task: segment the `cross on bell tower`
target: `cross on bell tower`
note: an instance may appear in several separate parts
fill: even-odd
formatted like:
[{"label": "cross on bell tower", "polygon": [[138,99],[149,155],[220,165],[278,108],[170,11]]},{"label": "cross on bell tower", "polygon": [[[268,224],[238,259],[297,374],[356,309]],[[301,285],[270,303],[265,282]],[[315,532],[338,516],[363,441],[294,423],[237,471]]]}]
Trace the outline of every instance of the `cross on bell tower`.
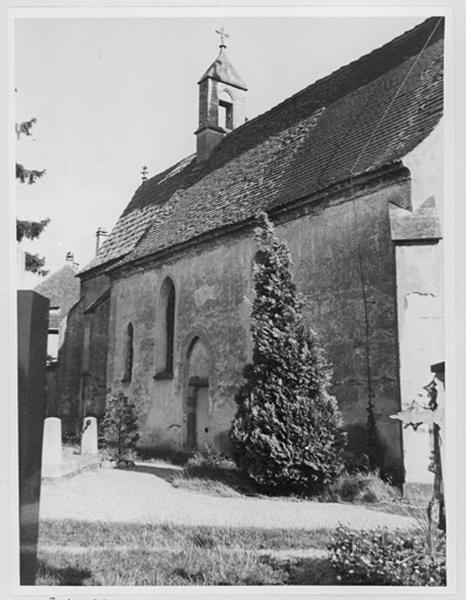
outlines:
[{"label": "cross on bell tower", "polygon": [[223,26],[215,31],[220,37],[220,52],[215,60],[199,81],[199,126],[195,133],[197,138],[197,148],[196,161],[202,161],[208,158],[214,148],[223,138],[228,133],[245,122],[245,97],[247,88],[226,54],[226,39],[230,37]]},{"label": "cross on bell tower", "polygon": [[225,39],[226,38],[230,38],[230,34],[226,33],[224,26],[222,25],[223,26],[219,29],[214,31],[220,36],[220,48],[226,48]]}]

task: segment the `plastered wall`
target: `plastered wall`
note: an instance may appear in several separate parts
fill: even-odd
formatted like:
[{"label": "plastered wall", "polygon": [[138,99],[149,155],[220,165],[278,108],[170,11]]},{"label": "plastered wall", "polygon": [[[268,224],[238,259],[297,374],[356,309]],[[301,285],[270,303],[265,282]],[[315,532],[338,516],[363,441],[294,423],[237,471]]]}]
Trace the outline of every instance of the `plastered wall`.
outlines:
[{"label": "plastered wall", "polygon": [[[211,351],[212,372],[209,378],[209,442],[227,450],[228,429],[235,411],[234,396],[242,380],[242,371],[251,353],[248,318],[250,309],[247,298],[252,298],[251,267],[257,249],[252,234],[248,232],[189,250],[183,256],[161,266],[145,267],[113,281],[109,317],[108,387],[112,390],[123,389],[136,401],[143,430],[142,445],[183,445],[185,428],[186,367],[189,345],[197,335]],[[385,456],[385,468],[402,478],[402,455],[400,426],[388,417],[399,410],[398,357],[396,307],[395,254],[390,235],[387,201],[404,197],[406,183],[398,183],[366,194],[354,200],[335,199],[326,207],[277,224],[277,235],[288,241],[292,255],[296,282],[306,301],[306,312],[333,366],[333,391],[342,410],[351,448],[357,453],[364,453],[366,441],[365,428],[369,397],[373,403]],[[176,318],[173,378],[155,380],[157,348],[156,324],[158,317],[160,289],[167,275],[173,280],[176,290]],[[130,321],[134,327],[134,361],[132,382],[121,382],[124,366],[124,331]]]}]

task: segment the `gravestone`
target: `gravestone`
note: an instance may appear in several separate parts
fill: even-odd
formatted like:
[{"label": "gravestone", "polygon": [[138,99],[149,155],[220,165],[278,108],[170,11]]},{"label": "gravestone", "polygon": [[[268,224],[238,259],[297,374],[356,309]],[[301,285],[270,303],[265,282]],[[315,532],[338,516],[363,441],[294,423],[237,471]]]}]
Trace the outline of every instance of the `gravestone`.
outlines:
[{"label": "gravestone", "polygon": [[81,436],[81,455],[97,455],[98,451],[97,434],[97,419],[94,417],[84,417],[83,424]]},{"label": "gravestone", "polygon": [[40,492],[43,421],[45,414],[46,380],[46,359],[48,324],[49,300],[37,293],[29,290],[20,290],[17,297],[18,367],[18,430],[19,452],[19,492],[20,512],[19,516],[20,534],[20,585],[35,585]]},{"label": "gravestone", "polygon": [[61,421],[59,418],[53,417],[49,417],[44,420],[43,444],[42,453],[42,463],[43,467],[52,467],[61,465],[62,461],[62,444]]}]

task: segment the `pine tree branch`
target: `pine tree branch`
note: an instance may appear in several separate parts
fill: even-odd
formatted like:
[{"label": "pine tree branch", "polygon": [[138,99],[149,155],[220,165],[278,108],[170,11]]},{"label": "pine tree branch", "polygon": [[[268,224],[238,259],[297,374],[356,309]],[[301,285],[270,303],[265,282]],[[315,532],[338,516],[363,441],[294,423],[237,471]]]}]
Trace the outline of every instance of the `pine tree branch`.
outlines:
[{"label": "pine tree branch", "polygon": [[27,136],[31,136],[31,130],[33,126],[37,121],[36,117],[31,119],[20,123],[15,123],[15,129],[18,140],[22,134]]},{"label": "pine tree branch", "polygon": [[46,173],[46,170],[34,170],[26,169],[21,163],[16,163],[16,179],[18,179],[23,183],[27,182],[29,184],[33,184]]},{"label": "pine tree branch", "polygon": [[25,256],[25,270],[41,276],[46,276],[49,271],[44,269],[43,268],[45,264],[45,258],[40,256],[37,254],[32,254],[26,251]]},{"label": "pine tree branch", "polygon": [[50,218],[48,217],[40,221],[31,221],[21,220],[17,219],[16,224],[16,238],[19,243],[24,238],[31,240],[38,238],[44,229],[50,222]]}]

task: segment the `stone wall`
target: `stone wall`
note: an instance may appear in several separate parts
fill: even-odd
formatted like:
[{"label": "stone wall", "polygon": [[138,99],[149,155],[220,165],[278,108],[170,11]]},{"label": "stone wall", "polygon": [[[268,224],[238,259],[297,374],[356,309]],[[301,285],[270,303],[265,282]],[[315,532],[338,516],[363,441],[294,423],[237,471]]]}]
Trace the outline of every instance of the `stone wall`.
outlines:
[{"label": "stone wall", "polygon": [[389,199],[402,201],[402,190],[407,185],[400,183],[340,204],[335,202],[323,211],[289,223],[278,229],[279,233],[289,241],[295,267],[295,279],[306,300],[306,312],[333,368],[333,392],[342,411],[350,450],[358,454],[367,453],[365,428],[369,398],[373,404],[385,457],[384,468],[402,473],[400,427],[388,417],[399,409],[397,329],[396,324],[396,288],[394,250],[391,242],[387,203]]},{"label": "stone wall", "polygon": [[[413,402],[425,403],[425,392],[422,388],[432,380],[431,365],[445,361],[444,330],[445,321],[444,292],[444,205],[451,210],[452,196],[444,198],[444,178],[443,167],[444,132],[442,120],[434,131],[402,161],[409,168],[412,183],[410,193],[412,212],[391,207],[392,237],[395,245],[397,269],[398,329],[400,360],[400,379],[401,405],[404,410]],[[427,469],[431,461],[432,434],[427,425],[421,425],[415,432],[410,426],[403,430],[403,448],[407,482],[418,483],[431,483],[434,475]]]},{"label": "stone wall", "polygon": [[[137,402],[144,429],[142,443],[149,446],[167,443],[182,444],[186,423],[183,408],[183,397],[187,383],[184,372],[190,345],[195,337],[202,337],[210,348],[213,360],[212,377],[209,383],[209,398],[213,421],[210,427],[213,436],[211,442],[227,429],[234,413],[233,399],[247,356],[247,315],[249,310],[244,299],[254,250],[252,240],[246,238],[215,244],[202,252],[191,251],[181,259],[162,267],[138,272],[114,282],[111,297],[108,372],[108,384],[112,390],[123,389]],[[164,349],[157,345],[156,326],[162,284],[168,275],[175,284],[176,304],[174,363],[173,378],[155,379],[158,354]],[[124,332],[130,321],[134,326],[134,357],[132,382],[122,382],[125,355]]]},{"label": "stone wall", "polygon": [[[114,280],[111,295],[108,366],[108,383],[110,390],[123,389],[136,401],[143,428],[142,445],[149,446],[169,444],[182,445],[186,438],[186,367],[189,347],[195,337],[200,337],[212,354],[212,375],[209,379],[209,442],[227,450],[227,433],[235,411],[234,396],[242,380],[242,371],[251,353],[248,318],[250,309],[247,298],[252,298],[252,263],[257,249],[250,231],[193,248],[164,265],[141,268]],[[399,424],[388,417],[399,410],[395,262],[388,215],[388,200],[403,203],[408,192],[407,183],[400,182],[365,194],[353,200],[338,197],[324,207],[315,207],[298,218],[283,218],[277,225],[277,234],[288,241],[293,259],[296,281],[306,300],[306,312],[324,347],[334,370],[333,389],[343,413],[351,448],[360,453],[365,450],[365,430],[368,400],[371,393],[385,454],[385,468],[402,479],[402,454]],[[174,371],[172,379],[155,379],[157,348],[156,326],[160,289],[167,275],[173,280],[176,290],[176,314]],[[134,363],[132,382],[121,382],[124,368],[124,332],[130,321],[134,327]]]},{"label": "stone wall", "polygon": [[[403,409],[408,408],[414,400],[423,405],[427,400],[423,388],[434,378],[429,368],[443,357],[443,307],[441,290],[443,279],[439,244],[432,244],[421,245],[398,244],[396,248],[399,307],[400,371],[401,393],[401,404]],[[414,431],[410,426],[403,431],[404,460],[407,482],[433,483],[433,474],[428,469],[432,440],[429,425],[422,425]]]}]

